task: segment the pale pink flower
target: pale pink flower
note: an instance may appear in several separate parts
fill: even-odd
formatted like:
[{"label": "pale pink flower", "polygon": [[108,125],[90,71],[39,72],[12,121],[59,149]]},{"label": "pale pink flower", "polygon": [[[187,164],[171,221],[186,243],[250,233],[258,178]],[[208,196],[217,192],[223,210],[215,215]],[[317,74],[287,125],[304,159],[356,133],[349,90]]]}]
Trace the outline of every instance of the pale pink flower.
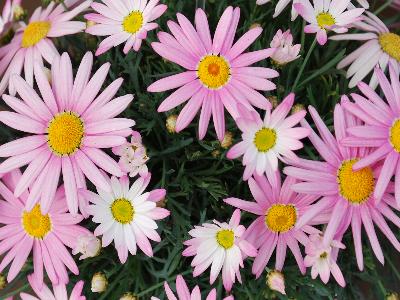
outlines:
[{"label": "pale pink flower", "polygon": [[33,250],[33,275],[40,286],[43,284],[44,270],[53,284],[67,284],[69,280],[67,268],[75,275],[79,275],[79,270],[67,248],[74,248],[76,244],[76,235],[86,234],[90,232],[77,224],[84,218],[78,214],[73,215],[69,213],[66,205],[64,188],[60,187],[56,193],[47,214],[41,214],[40,204],[35,205],[31,211],[26,209],[26,202],[29,196],[28,192],[24,192],[18,199],[13,194],[17,184],[21,179],[21,173],[18,169],[4,175],[0,182],[0,194],[4,200],[0,200],[0,221],[2,225],[0,239],[0,254],[2,258],[0,269],[0,273],[11,263],[8,273],[7,279],[10,283],[17,275]]},{"label": "pale pink flower", "polygon": [[[273,18],[275,18],[280,15],[283,10],[290,4],[291,4],[291,20],[293,21],[297,18],[298,14],[295,9],[294,10],[293,3],[296,1],[288,0],[279,0],[276,4],[273,16]],[[271,2],[271,0],[256,0],[256,4],[258,5],[262,5]]]},{"label": "pale pink flower", "polygon": [[274,48],[277,50],[271,55],[271,59],[277,64],[280,65],[284,65],[299,58],[299,53],[301,49],[301,44],[293,45],[293,37],[290,30],[283,32],[279,29],[276,33],[273,39],[270,44],[270,48]]},{"label": "pale pink flower", "polygon": [[84,30],[86,26],[85,22],[74,21],[70,21],[85,9],[89,7],[92,1],[88,0],[70,11],[65,11],[64,5],[51,2],[45,10],[40,7],[36,9],[30,19],[28,24],[22,23],[22,27],[17,32],[10,43],[0,48],[0,75],[2,79],[0,83],[0,94],[3,94],[8,85],[11,96],[15,95],[16,87],[10,80],[13,74],[21,74],[23,68],[26,82],[33,87],[34,69],[35,60],[39,65],[43,65],[43,59],[51,65],[55,57],[59,56],[58,51],[53,43],[52,39],[58,37],[77,33]]},{"label": "pale pink flower", "polygon": [[194,267],[193,276],[196,277],[204,272],[207,268],[211,266],[210,277],[210,284],[213,284],[221,271],[222,269],[222,274],[223,284],[226,290],[230,291],[237,278],[240,283],[242,282],[240,272],[240,267],[243,267],[243,257],[248,256],[253,257],[257,255],[257,250],[246,240],[242,236],[246,230],[244,226],[240,224],[240,210],[236,209],[228,223],[224,222],[222,223],[214,220],[212,224],[206,222],[201,226],[197,226],[189,232],[192,238],[184,242],[187,247],[183,252],[182,256],[195,256],[191,264]]},{"label": "pale pink flower", "polygon": [[142,142],[142,138],[139,132],[133,130],[131,138],[131,141],[117,147],[114,147],[112,150],[114,154],[120,157],[119,161],[119,165],[121,169],[125,174],[129,174],[130,177],[134,177],[138,174],[143,177],[148,175],[148,169],[146,163],[149,159],[146,149]]},{"label": "pale pink flower", "polygon": [[317,198],[317,196],[309,196],[296,193],[290,188],[298,181],[291,177],[287,177],[282,185],[279,173],[277,171],[275,180],[276,184],[271,185],[265,176],[257,176],[249,179],[248,184],[255,201],[246,201],[236,198],[226,198],[224,202],[253,214],[257,215],[257,219],[249,226],[243,237],[258,249],[258,253],[254,261],[252,271],[257,278],[261,275],[275,250],[276,250],[275,270],[282,271],[286,257],[287,247],[291,251],[301,272],[305,274],[305,269],[299,243],[303,245],[307,244],[308,240],[306,233],[318,233],[319,231],[310,225],[326,223],[326,217],[322,214],[311,223],[296,227],[297,223],[312,202],[313,203]]},{"label": "pale pink flower", "polygon": [[[350,89],[354,87],[368,75],[377,65],[384,71],[386,70],[388,63],[391,63],[394,69],[398,72],[400,69],[400,49],[398,45],[400,44],[400,35],[390,31],[384,23],[376,16],[366,10],[366,15],[364,15],[362,21],[353,24],[355,28],[362,32],[331,36],[330,39],[335,40],[341,40],[362,41],[364,44],[344,58],[336,67],[340,69],[348,67],[347,74],[347,78],[351,78],[349,85]],[[369,84],[374,90],[378,83],[377,78],[374,74],[370,80]]]},{"label": "pale pink flower", "polygon": [[158,112],[165,112],[187,102],[178,117],[176,123],[176,132],[180,132],[189,125],[201,108],[199,122],[199,138],[203,139],[205,135],[212,115],[217,138],[222,142],[225,132],[225,125],[224,106],[234,118],[238,117],[236,104],[241,103],[251,110],[254,106],[265,110],[271,107],[269,101],[256,90],[265,91],[274,90],[277,86],[267,79],[277,77],[278,73],[274,70],[262,67],[250,67],[255,63],[271,56],[276,49],[266,49],[245,53],[246,49],[262,34],[262,28],[258,26],[248,31],[234,44],[233,43],[240,16],[240,9],[229,6],[223,13],[218,23],[213,40],[211,36],[208,22],[205,12],[201,9],[197,9],[195,19],[195,28],[186,17],[179,13],[177,15],[179,25],[171,20],[167,23],[172,35],[165,32],[158,32],[160,42],[152,43],[153,49],[164,58],[181,66],[187,71],[161,79],[148,87],[148,92],[161,92],[179,88],[165,99],[158,108]]},{"label": "pale pink flower", "polygon": [[109,192],[111,188],[108,181],[99,169],[116,176],[123,176],[118,164],[101,149],[116,147],[126,142],[125,137],[131,134],[131,128],[135,123],[132,119],[116,118],[131,102],[134,97],[130,94],[113,99],[123,81],[121,78],[115,80],[103,92],[99,93],[108,73],[111,64],[105,63],[90,79],[93,57],[89,51],[83,58],[74,81],[71,60],[67,53],[55,58],[52,67],[52,80],[50,85],[40,64],[36,63],[34,70],[35,78],[42,97],[38,95],[32,87],[18,75],[14,75],[12,80],[21,99],[4,94],[2,99],[16,112],[0,111],[0,121],[12,128],[32,134],[0,146],[0,157],[9,157],[0,166],[0,172],[4,173],[23,166],[28,165],[15,191],[15,195],[19,196],[30,186],[31,191],[26,204],[26,209],[31,210],[36,203],[40,202],[43,214],[48,211],[61,176],[65,186],[67,204],[70,212],[75,213],[80,209],[83,214],[86,206],[78,200],[78,190],[86,187],[85,177],[95,185]]},{"label": "pale pink flower", "polygon": [[100,36],[109,36],[101,42],[95,55],[101,55],[111,48],[119,45],[125,43],[123,51],[126,55],[131,49],[138,51],[144,38],[145,40],[148,32],[157,28],[159,24],[152,22],[161,16],[166,11],[167,6],[163,4],[158,5],[159,0],[125,1],[127,0],[102,0],[103,3],[95,2],[91,6],[97,13],[86,14],[85,18],[96,23],[96,24],[87,28],[86,32],[93,35]]},{"label": "pale pink flower", "polygon": [[346,285],[343,275],[341,271],[336,262],[337,253],[334,252],[340,249],[345,249],[345,246],[340,242],[333,239],[327,247],[323,242],[323,238],[320,234],[315,234],[310,236],[309,243],[305,246],[306,256],[304,260],[306,267],[311,267],[311,277],[314,279],[319,275],[322,281],[326,284],[329,280],[331,272],[337,282],[340,286],[345,287]]},{"label": "pale pink flower", "polygon": [[73,250],[71,254],[75,255],[79,253],[82,255],[79,257],[79,261],[80,260],[97,256],[100,252],[101,248],[101,241],[91,233],[87,234],[78,236],[76,245]]},{"label": "pale pink flower", "polygon": [[98,187],[97,190],[98,194],[88,191],[84,191],[85,195],[92,204],[88,206],[87,210],[93,217],[93,222],[101,224],[93,231],[96,236],[102,235],[102,246],[106,247],[113,241],[118,252],[118,256],[122,264],[126,262],[128,255],[128,250],[131,255],[136,255],[137,250],[137,246],[149,257],[153,257],[153,251],[149,240],[157,242],[162,241],[156,230],[158,226],[155,220],[165,219],[169,214],[169,211],[163,208],[156,207],[156,203],[165,198],[166,191],[163,189],[154,190],[150,192],[144,192],[150,181],[151,176],[150,172],[147,177],[139,177],[130,188],[128,177],[124,176],[119,179],[112,177],[110,182],[111,188],[111,192],[107,192]]},{"label": "pale pink flower", "polygon": [[297,12],[310,24],[304,27],[304,32],[309,33],[317,33],[317,40],[320,45],[324,45],[327,41],[327,31],[333,31],[337,33],[343,33],[348,31],[348,27],[352,26],[354,22],[359,21],[361,16],[365,10],[364,8],[360,8],[348,9],[351,0],[314,0],[314,6],[312,6],[309,0],[299,0],[299,2],[293,4]]},{"label": "pale pink flower", "polygon": [[277,291],[284,295],[286,295],[285,288],[285,281],[284,276],[280,271],[274,270],[272,271],[270,271],[267,276],[267,283],[268,287],[272,290]]},{"label": "pale pink flower", "polygon": [[21,5],[21,0],[6,0],[6,1],[3,8],[2,13],[0,17],[0,37],[7,33],[9,29],[13,27],[13,25],[17,25],[15,23],[15,19],[14,12],[15,8]]},{"label": "pale pink flower", "polygon": [[71,292],[68,298],[67,290],[65,284],[61,284],[55,285],[53,283],[53,293],[45,284],[41,285],[33,275],[28,275],[28,280],[31,286],[37,297],[31,295],[26,293],[20,293],[21,300],[85,300],[86,298],[82,293],[84,283],[82,280],[77,282]]},{"label": "pale pink flower", "polygon": [[263,120],[258,113],[247,111],[243,106],[239,105],[238,108],[240,115],[236,120],[236,124],[242,132],[242,141],[232,147],[227,154],[228,159],[233,159],[243,155],[242,163],[246,167],[244,171],[243,178],[245,180],[249,179],[253,174],[261,175],[265,173],[271,182],[275,179],[275,173],[278,169],[278,160],[284,160],[287,158],[298,159],[293,151],[303,147],[300,139],[307,137],[310,131],[307,128],[293,127],[303,119],[306,113],[305,109],[286,118],[291,110],[295,96],[292,92],[271,113],[271,109],[267,109]]}]

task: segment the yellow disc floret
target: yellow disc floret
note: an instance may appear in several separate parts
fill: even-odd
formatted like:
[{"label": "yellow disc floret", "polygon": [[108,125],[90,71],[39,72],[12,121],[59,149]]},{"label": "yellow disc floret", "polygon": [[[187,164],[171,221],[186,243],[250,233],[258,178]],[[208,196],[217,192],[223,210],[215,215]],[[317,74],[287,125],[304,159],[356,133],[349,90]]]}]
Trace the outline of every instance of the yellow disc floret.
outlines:
[{"label": "yellow disc floret", "polygon": [[113,218],[118,222],[123,224],[127,224],[131,222],[133,219],[135,211],[130,201],[124,198],[120,198],[120,199],[113,200],[115,201],[111,204],[111,210]]},{"label": "yellow disc floret", "polygon": [[51,220],[48,214],[42,215],[41,211],[40,204],[36,204],[30,212],[24,211],[22,215],[22,221],[23,227],[26,233],[35,238],[43,239],[51,229]]},{"label": "yellow disc floret", "polygon": [[32,47],[42,40],[42,39],[46,37],[51,27],[51,23],[46,21],[38,21],[36,22],[32,22],[28,24],[23,33],[21,45],[24,48]]},{"label": "yellow disc floret", "polygon": [[48,144],[51,149],[55,154],[60,155],[69,155],[74,153],[81,145],[84,134],[84,125],[82,121],[79,116],[72,112],[64,112],[55,116],[49,123],[47,131],[48,131]]},{"label": "yellow disc floret", "polygon": [[320,12],[316,17],[318,25],[321,29],[326,29],[324,28],[329,27],[335,24],[335,20],[333,16],[329,13],[325,12]]},{"label": "yellow disc floret", "polygon": [[229,64],[226,59],[221,56],[215,55],[207,55],[202,58],[198,65],[197,72],[199,78],[202,84],[206,87],[210,89],[218,89],[226,85],[230,78],[230,68]]},{"label": "yellow disc floret", "polygon": [[359,204],[363,203],[368,200],[368,199],[374,190],[375,181],[371,167],[366,167],[362,169],[357,171],[353,171],[353,165],[360,159],[351,159],[343,162],[338,170],[337,175],[337,179],[339,186],[339,191],[341,196],[352,204]]},{"label": "yellow disc floret", "polygon": [[233,247],[235,238],[234,237],[234,232],[231,230],[224,229],[219,231],[218,231],[216,235],[216,239],[219,245],[224,248],[227,249]]},{"label": "yellow disc floret", "polygon": [[390,129],[390,142],[395,151],[399,152],[400,154],[400,119],[397,119],[393,124],[391,128]]},{"label": "yellow disc floret", "polygon": [[134,34],[136,33],[142,28],[144,19],[143,16],[143,14],[139,11],[132,11],[123,21],[123,30],[129,33]]},{"label": "yellow disc floret", "polygon": [[388,32],[390,33],[384,33],[379,35],[379,43],[383,51],[387,53],[390,56],[400,62],[400,35],[393,33]]},{"label": "yellow disc floret", "polygon": [[263,128],[256,132],[254,139],[254,145],[255,145],[259,152],[266,152],[268,151],[276,145],[277,135],[275,130],[273,129],[267,128]]},{"label": "yellow disc floret", "polygon": [[291,204],[273,204],[268,210],[265,217],[265,222],[269,229],[274,232],[281,233],[286,232],[293,228],[296,223],[297,219],[297,212],[295,206]]}]

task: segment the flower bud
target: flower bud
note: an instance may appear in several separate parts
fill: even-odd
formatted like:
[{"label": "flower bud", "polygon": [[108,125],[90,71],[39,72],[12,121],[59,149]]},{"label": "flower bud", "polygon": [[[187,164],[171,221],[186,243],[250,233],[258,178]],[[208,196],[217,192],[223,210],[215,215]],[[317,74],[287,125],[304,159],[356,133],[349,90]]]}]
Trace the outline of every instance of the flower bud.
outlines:
[{"label": "flower bud", "polygon": [[94,293],[101,293],[105,291],[107,289],[108,283],[107,279],[104,273],[98,272],[93,275],[91,283],[91,291]]},{"label": "flower bud", "polygon": [[267,284],[270,289],[278,292],[282,294],[286,295],[285,290],[285,282],[284,277],[282,273],[276,270],[269,272],[267,276]]},{"label": "flower bud", "polygon": [[176,115],[171,115],[167,118],[166,122],[166,126],[169,133],[175,133],[176,131],[175,129],[176,123],[178,116]]},{"label": "flower bud", "polygon": [[78,237],[76,246],[75,247],[72,252],[75,255],[79,253],[81,253],[80,260],[88,258],[97,256],[100,252],[101,246],[101,241],[96,237],[92,234],[86,234],[88,235],[83,235]]},{"label": "flower bud", "polygon": [[291,113],[294,114],[301,111],[305,110],[305,108],[303,104],[295,104],[292,108]]},{"label": "flower bud", "polygon": [[119,299],[122,300],[138,300],[138,298],[133,294],[129,292],[127,293],[126,293]]},{"label": "flower bud", "polygon": [[4,275],[0,274],[0,290],[2,290],[6,287],[7,283],[6,277]]},{"label": "flower bud", "polygon": [[227,149],[232,145],[233,141],[233,134],[231,132],[227,131],[228,132],[225,132],[224,138],[221,143],[221,147],[225,149]]}]

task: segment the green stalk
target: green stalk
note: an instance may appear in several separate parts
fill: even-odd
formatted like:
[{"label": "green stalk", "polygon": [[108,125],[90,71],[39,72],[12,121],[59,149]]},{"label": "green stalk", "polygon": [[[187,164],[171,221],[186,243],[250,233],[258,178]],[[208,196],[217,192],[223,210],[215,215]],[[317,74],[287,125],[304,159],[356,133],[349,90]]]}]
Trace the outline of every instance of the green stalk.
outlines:
[{"label": "green stalk", "polygon": [[203,8],[201,9],[205,10],[205,0],[196,0],[196,8]]},{"label": "green stalk", "polygon": [[292,92],[295,91],[296,88],[303,73],[306,65],[309,60],[310,56],[316,45],[317,40],[315,38],[307,53],[307,54],[300,68],[299,73],[298,73],[292,88]]}]

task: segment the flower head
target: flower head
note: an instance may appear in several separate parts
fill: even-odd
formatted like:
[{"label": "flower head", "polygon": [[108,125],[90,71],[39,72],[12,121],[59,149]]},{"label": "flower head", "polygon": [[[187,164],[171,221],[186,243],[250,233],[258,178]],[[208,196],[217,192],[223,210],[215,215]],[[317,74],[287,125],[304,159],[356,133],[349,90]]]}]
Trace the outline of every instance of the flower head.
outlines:
[{"label": "flower head", "polygon": [[243,176],[245,181],[255,174],[261,175],[266,173],[271,183],[275,178],[275,173],[278,169],[278,159],[283,160],[288,157],[294,159],[298,158],[293,151],[300,149],[304,146],[299,140],[309,135],[309,129],[298,127],[292,128],[303,119],[306,114],[306,111],[301,111],[287,118],[286,117],[289,113],[292,107],[294,100],[294,94],[289,94],[277,108],[272,111],[268,108],[263,121],[258,113],[247,111],[243,106],[239,106],[240,116],[236,120],[237,125],[242,132],[242,141],[232,147],[227,154],[228,159],[233,159],[243,155],[243,165],[246,166]]},{"label": "flower head", "polygon": [[311,267],[311,275],[314,280],[319,274],[322,281],[326,284],[329,280],[330,275],[331,273],[340,286],[345,287],[346,284],[343,275],[336,262],[337,253],[338,249],[345,249],[345,246],[340,242],[335,240],[331,241],[330,245],[326,246],[323,242],[323,238],[320,234],[315,234],[310,236],[309,243],[305,246],[306,256],[304,260],[306,267]]},{"label": "flower head", "polygon": [[110,67],[109,63],[104,64],[90,79],[93,57],[89,51],[83,58],[74,81],[70,57],[65,53],[60,57],[56,57],[52,66],[52,80],[50,85],[40,64],[35,64],[34,72],[41,98],[29,84],[18,75],[14,75],[12,80],[21,99],[3,94],[3,100],[16,112],[0,111],[0,122],[18,130],[29,133],[30,135],[0,146],[0,157],[9,157],[0,166],[0,173],[4,173],[19,167],[28,165],[15,190],[15,195],[19,196],[31,186],[30,194],[26,203],[26,209],[30,210],[39,202],[43,213],[47,213],[52,201],[61,176],[64,183],[68,208],[73,213],[77,213],[79,207],[84,214],[86,205],[78,195],[78,191],[86,187],[85,177],[95,185],[107,191],[112,189],[100,169],[117,176],[122,175],[119,165],[101,149],[114,147],[124,144],[126,136],[132,133],[131,128],[135,123],[132,119],[114,118],[127,107],[134,98],[131,94],[112,99],[123,82],[121,78],[114,81],[103,92],[99,93]]},{"label": "flower head", "polygon": [[275,48],[276,50],[271,56],[271,58],[275,64],[282,66],[290,62],[295,60],[300,57],[299,53],[301,49],[301,44],[293,45],[293,37],[290,30],[283,32],[279,29],[276,33],[270,45],[271,48]]},{"label": "flower head", "polygon": [[33,87],[34,70],[35,60],[39,65],[43,65],[43,59],[51,65],[56,57],[60,57],[58,51],[54,45],[52,39],[63,36],[77,33],[85,29],[86,26],[84,22],[74,21],[70,21],[85,9],[89,7],[92,1],[88,0],[67,13],[63,4],[57,5],[52,1],[46,9],[40,7],[36,9],[30,19],[28,24],[22,23],[22,27],[15,35],[11,42],[0,49],[0,74],[3,78],[0,82],[0,95],[2,95],[8,86],[11,95],[15,95],[16,88],[16,84],[10,80],[12,74],[20,74],[24,65],[24,75],[27,83]]},{"label": "flower head", "polygon": [[167,6],[163,4],[158,4],[159,0],[128,1],[120,0],[111,0],[113,1],[101,0],[102,3],[94,2],[91,7],[97,12],[85,15],[86,19],[95,22],[96,24],[87,28],[86,32],[93,35],[100,36],[109,36],[101,42],[95,55],[101,55],[111,48],[119,45],[125,43],[123,51],[126,55],[132,49],[138,51],[144,39],[146,39],[148,31],[154,30],[159,24],[152,22],[163,14],[166,10]]},{"label": "flower head", "polygon": [[[283,10],[293,1],[290,0],[279,0],[276,4],[273,16],[273,18],[275,18],[280,15]],[[291,13],[291,20],[293,21],[297,18],[298,14],[293,6],[292,4]],[[259,5],[263,5],[267,3],[271,2],[271,0],[256,0],[256,4]]]},{"label": "flower head", "polygon": [[104,292],[107,288],[108,284],[108,282],[107,278],[104,273],[98,272],[93,275],[91,283],[91,291],[94,293],[100,293]]},{"label": "flower head", "polygon": [[176,122],[176,131],[179,132],[188,126],[201,108],[199,123],[199,138],[203,139],[206,133],[211,116],[212,116],[218,139],[222,141],[224,137],[225,127],[224,106],[235,119],[238,115],[236,103],[241,103],[250,108],[254,106],[265,110],[270,108],[270,104],[266,98],[256,90],[267,91],[277,88],[269,79],[279,76],[277,72],[271,69],[260,67],[251,67],[252,64],[269,57],[276,49],[267,49],[245,53],[243,52],[262,34],[262,28],[258,26],[248,31],[234,44],[233,43],[240,16],[239,8],[228,7],[221,17],[212,40],[208,22],[205,12],[201,9],[196,9],[195,28],[186,17],[179,13],[177,15],[179,25],[173,21],[167,22],[172,35],[165,32],[158,32],[160,42],[152,43],[153,49],[164,58],[181,66],[188,71],[161,79],[147,88],[149,92],[161,92],[173,89],[179,88],[162,102],[158,109],[159,113],[168,111],[188,101],[180,113]]},{"label": "flower head", "polygon": [[2,244],[9,246],[2,249],[1,254],[3,255],[0,267],[0,273],[11,263],[7,278],[8,282],[12,281],[20,271],[33,249],[33,267],[34,271],[33,275],[38,283],[42,286],[44,270],[53,284],[68,284],[68,278],[67,267],[73,274],[78,275],[79,271],[72,257],[67,249],[76,247],[76,240],[74,236],[90,233],[84,228],[77,225],[83,218],[80,214],[73,215],[67,212],[64,188],[60,187],[56,192],[54,200],[50,206],[47,214],[43,214],[40,208],[40,204],[36,204],[31,210],[26,209],[26,203],[29,196],[27,192],[22,194],[19,198],[14,197],[15,187],[22,177],[21,173],[18,169],[4,175],[3,176],[0,183],[0,194],[4,200],[0,200],[0,206],[3,207],[0,217],[1,228],[4,233],[0,238]]},{"label": "flower head", "polygon": [[22,0],[6,0],[5,4],[2,11],[0,18],[0,37],[7,33],[8,30],[15,25],[14,22],[16,21],[15,14],[15,9],[20,6]]},{"label": "flower head", "polygon": [[284,276],[280,271],[274,270],[272,271],[270,271],[267,276],[267,283],[268,287],[272,290],[277,291],[284,295],[286,295],[285,288],[285,281]]},{"label": "flower head", "polygon": [[97,256],[100,252],[101,246],[101,241],[91,233],[83,235],[82,235],[77,238],[77,242],[76,247],[72,250],[73,255],[80,253],[81,255],[79,259],[81,260],[84,259]]},{"label": "flower head", "polygon": [[314,8],[308,0],[300,0],[299,2],[293,4],[296,10],[309,24],[304,28],[304,32],[309,33],[317,33],[317,40],[320,45],[324,45],[327,41],[327,31],[329,30],[338,33],[343,33],[348,31],[348,27],[352,26],[354,22],[359,21],[365,9],[361,8],[348,9],[351,0],[330,0],[326,1],[320,0],[314,0]]},{"label": "flower head", "polygon": [[53,293],[45,284],[41,284],[33,275],[28,275],[28,280],[31,286],[37,297],[35,297],[25,293],[21,293],[20,296],[22,300],[38,300],[53,299],[60,300],[64,299],[75,300],[85,300],[86,298],[82,294],[84,283],[83,281],[78,281],[75,285],[71,292],[70,296],[68,298],[67,292],[66,285],[61,283],[57,285],[53,284]]},{"label": "flower head", "polygon": [[236,209],[229,222],[220,223],[214,219],[213,224],[205,223],[201,226],[197,226],[189,232],[192,238],[183,243],[188,247],[183,251],[183,256],[195,256],[191,264],[194,268],[193,274],[194,278],[204,272],[207,268],[211,266],[210,279],[210,284],[213,284],[222,269],[222,274],[223,284],[226,290],[230,291],[237,277],[238,281],[241,282],[240,269],[238,268],[243,267],[243,256],[249,256],[253,257],[257,255],[257,250],[248,242],[242,236],[245,231],[245,227],[240,224],[240,210]]},{"label": "flower head", "polygon": [[111,188],[111,192],[107,192],[98,187],[98,195],[86,190],[85,195],[92,204],[88,206],[87,210],[93,217],[93,222],[101,224],[93,231],[96,236],[102,235],[102,246],[106,248],[113,240],[118,253],[119,258],[122,263],[126,263],[128,252],[135,256],[137,251],[137,246],[148,256],[153,256],[152,247],[148,239],[158,242],[162,241],[156,230],[158,227],[155,221],[165,218],[169,215],[169,211],[163,208],[156,207],[156,203],[164,198],[166,193],[164,189],[154,190],[150,192],[144,192],[150,180],[151,175],[144,177],[139,177],[130,188],[128,177],[124,176],[119,179],[112,177],[110,182]]}]

